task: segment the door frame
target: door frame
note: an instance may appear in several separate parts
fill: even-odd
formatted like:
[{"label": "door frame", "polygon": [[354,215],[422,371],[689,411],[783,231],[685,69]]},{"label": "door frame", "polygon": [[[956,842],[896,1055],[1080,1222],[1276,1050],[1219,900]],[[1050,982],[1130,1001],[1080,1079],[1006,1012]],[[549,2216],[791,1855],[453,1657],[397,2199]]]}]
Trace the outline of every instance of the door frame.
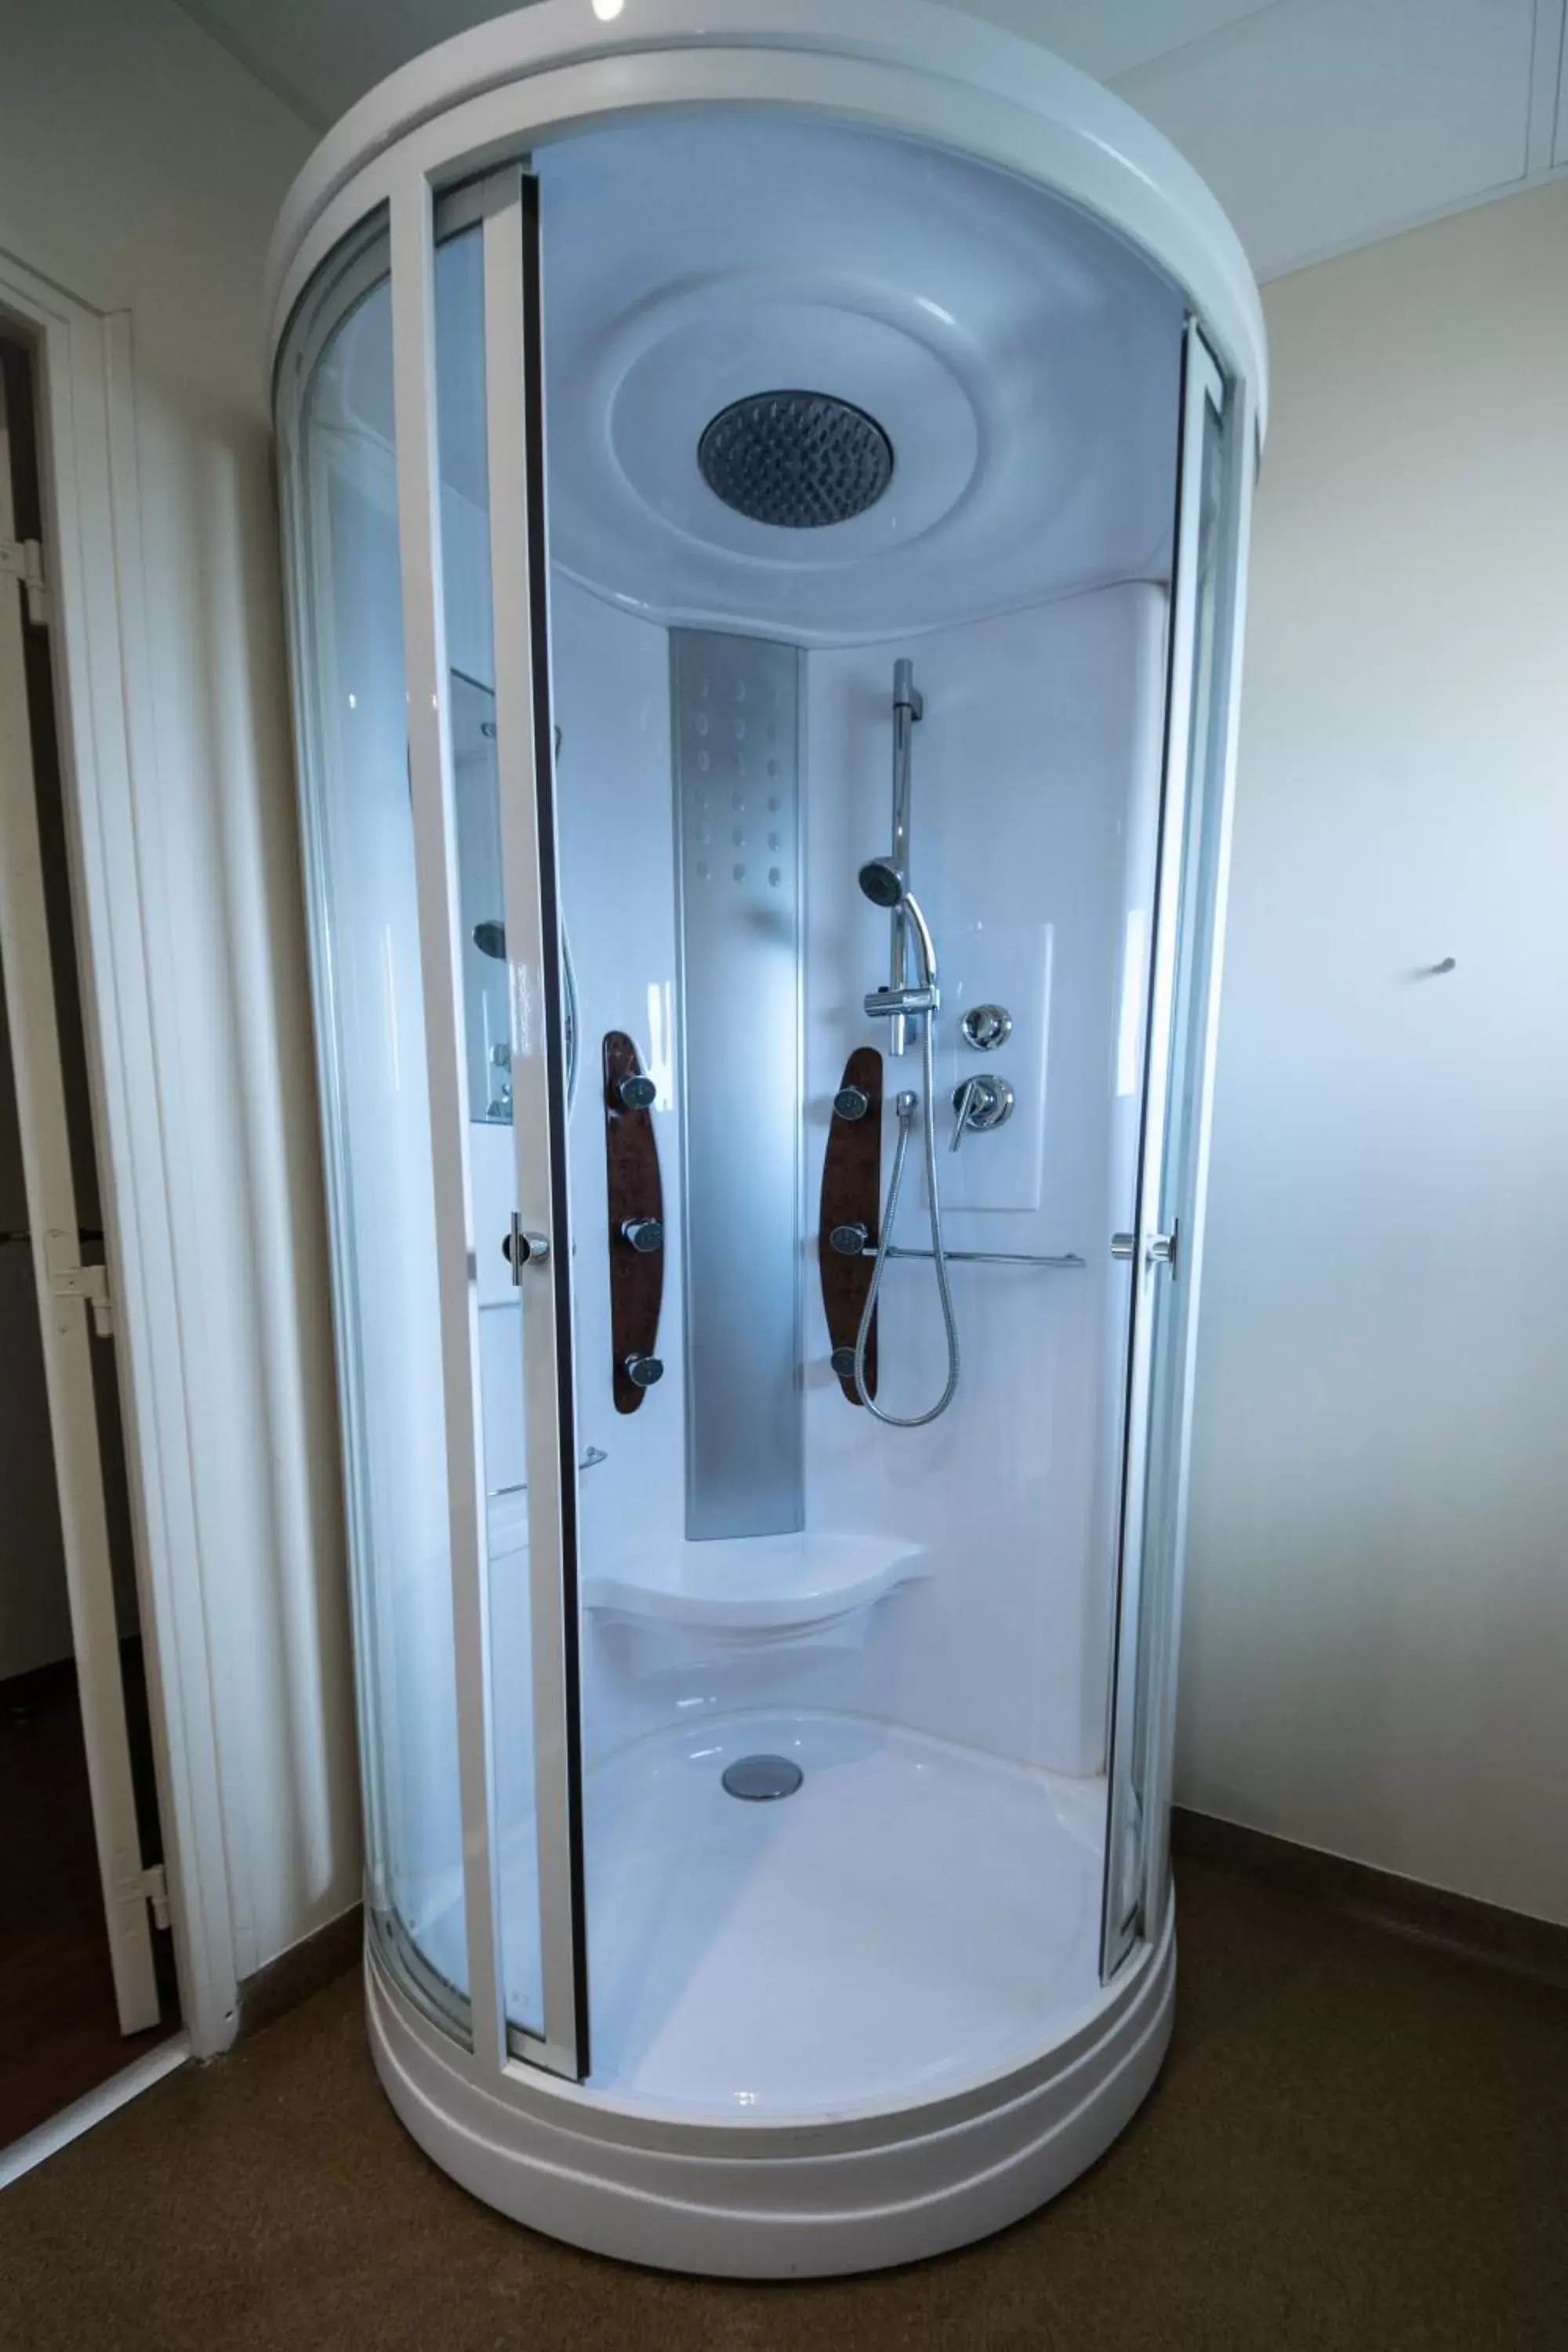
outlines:
[{"label": "door frame", "polygon": [[111,1297],[103,1270],[83,1266],[39,823],[37,741],[30,705],[26,630],[48,624],[39,543],[23,541],[16,515],[12,419],[0,408],[0,539],[23,559],[24,570],[0,576],[0,954],[52,1457],[83,1744],[115,2003],[121,2033],[133,2035],[160,2022],[160,1999],[152,1929],[164,1899],[163,1874],[147,1868],[137,1815],[94,1374],[94,1346],[112,1334]]},{"label": "door frame", "polygon": [[183,1332],[179,1206],[185,1181],[164,1131],[170,1075],[160,1064],[153,1013],[155,978],[179,921],[159,854],[159,778],[148,641],[130,313],[95,309],[0,248],[0,319],[35,348],[47,591],[73,914],[130,1491],[135,1572],[148,1679],[156,1780],[181,2012],[195,2055],[213,2055],[231,2042],[238,2025],[238,1977],[205,1593],[206,1571],[196,1511],[190,1384]]},{"label": "door frame", "polygon": [[539,2032],[508,2018],[490,1717],[497,1703],[489,1639],[489,1569],[477,1317],[477,1251],[500,1240],[473,1232],[463,992],[459,967],[458,866],[449,709],[437,428],[435,306],[436,189],[422,172],[398,181],[388,205],[395,467],[410,779],[429,1109],[447,1482],[471,2067],[487,2083],[519,2063],[581,2081],[590,2071],[576,1575],[576,1464],[564,1034],[550,709],[537,185],[520,163],[503,163],[475,188],[482,256],[490,571],[504,909],[511,1013],[516,1206],[510,1245],[521,1307],[527,1443],[532,1728],[542,2010]]},{"label": "door frame", "polygon": [[[1217,1022],[1234,807],[1241,641],[1252,486],[1258,457],[1257,404],[1246,381],[1226,375],[1196,318],[1184,331],[1160,824],[1144,1059],[1143,1102],[1131,1249],[1130,1318],[1108,1718],[1106,1847],[1101,1914],[1100,1975],[1108,1984],[1141,1945],[1157,1937],[1168,1865],[1175,1685],[1185,1552],[1192,1412]],[[1190,962],[1188,878],[1192,800],[1213,770],[1221,770],[1214,814],[1213,879],[1200,1022],[1178,1037],[1183,978]],[[1194,701],[1203,589],[1199,565],[1208,417],[1225,427],[1217,479],[1220,519],[1207,730],[1195,740]],[[1164,1373],[1175,1442],[1163,1464],[1168,1531],[1162,1561],[1148,1560],[1148,1498],[1155,1382]],[[1184,1181],[1168,1166],[1173,1091],[1184,1066],[1193,1071]],[[1140,1693],[1148,1694],[1154,1764],[1141,1819],[1134,1814],[1132,1787]],[[1152,1567],[1165,1579],[1152,1627],[1146,1618],[1145,1586]],[[1135,1839],[1135,1885],[1123,1881],[1121,1863]],[[1179,1359],[1166,1368],[1159,1359],[1174,1348]]]},{"label": "door frame", "polygon": [[488,175],[481,187],[490,555],[504,909],[513,1006],[537,1000],[543,1017],[526,1029],[514,1017],[512,1066],[518,1234],[542,1228],[552,1246],[547,1262],[513,1267],[523,1297],[522,1333],[529,1500],[537,1867],[540,1909],[542,2035],[513,2031],[535,2063],[580,2081],[591,2071],[579,1632],[576,1414],[566,1018],[551,688],[540,192],[537,178],[519,164]]}]

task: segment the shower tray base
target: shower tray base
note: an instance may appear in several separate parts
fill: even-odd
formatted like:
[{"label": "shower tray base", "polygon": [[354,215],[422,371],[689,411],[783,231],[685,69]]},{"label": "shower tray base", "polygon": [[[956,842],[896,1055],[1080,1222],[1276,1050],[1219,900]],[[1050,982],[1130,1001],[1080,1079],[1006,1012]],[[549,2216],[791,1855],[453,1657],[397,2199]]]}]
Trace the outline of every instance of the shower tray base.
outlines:
[{"label": "shower tray base", "polygon": [[492,2089],[473,2077],[469,2063],[389,1980],[377,1958],[367,1953],[367,2020],[374,2063],[394,2108],[420,2147],[458,2184],[513,2220],[588,2251],[665,2270],[750,2279],[807,2278],[876,2270],[948,2252],[1007,2227],[1059,2193],[1110,2147],[1153,2085],[1170,2039],[1174,2002],[1174,1937],[1170,1924],[1158,1948],[1140,1947],[1090,2014],[1033,2058],[956,2098],[902,2105],[879,2115],[789,2129],[665,2123],[519,2065]]},{"label": "shower tray base", "polygon": [[[1109,1990],[1097,1975],[1103,1780],[1068,1781],[862,1717],[756,1714],[720,1717],[677,1738],[661,1735],[609,1757],[586,1785],[595,2073],[581,2087],[516,2063],[491,2087],[473,2080],[468,2063],[370,1961],[372,2039],[385,2087],[415,2137],[463,2184],[515,2218],[595,2250],[666,2267],[754,2277],[821,2274],[906,2261],[985,2235],[1056,2193],[1113,2140],[1152,2083],[1170,2032],[1174,1944],[1142,1948]],[[728,1763],[763,1748],[798,1760],[806,1777],[786,1805],[737,1805],[722,1790]]]}]

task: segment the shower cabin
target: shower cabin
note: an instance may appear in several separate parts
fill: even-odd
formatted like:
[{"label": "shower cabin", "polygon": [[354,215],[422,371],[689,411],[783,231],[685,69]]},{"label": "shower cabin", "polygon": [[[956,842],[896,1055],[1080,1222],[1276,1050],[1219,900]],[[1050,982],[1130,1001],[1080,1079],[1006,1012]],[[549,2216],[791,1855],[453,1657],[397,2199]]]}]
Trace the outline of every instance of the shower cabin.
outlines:
[{"label": "shower cabin", "polygon": [[1027,44],[910,0],[550,0],[452,41],[374,91],[328,140],[291,194],[275,247],[275,362],[365,1786],[369,2031],[389,2097],[437,2162],[504,2211],[586,2246],[658,2264],[760,2277],[865,2268],[954,2246],[1037,2205],[1108,2147],[1153,2081],[1170,2030],[1175,1968],[1167,1833],[1186,1457],[1243,565],[1265,370],[1257,295],[1231,230],[1191,171],[1121,103]]}]

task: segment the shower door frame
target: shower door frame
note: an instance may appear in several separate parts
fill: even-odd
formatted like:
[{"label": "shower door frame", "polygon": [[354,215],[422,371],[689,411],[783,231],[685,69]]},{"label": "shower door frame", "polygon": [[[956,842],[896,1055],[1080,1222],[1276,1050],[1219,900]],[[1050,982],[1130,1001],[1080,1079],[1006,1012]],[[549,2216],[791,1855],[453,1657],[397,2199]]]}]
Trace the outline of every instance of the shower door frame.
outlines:
[{"label": "shower door frame", "polygon": [[[476,1250],[502,1241],[472,1230],[456,826],[441,541],[435,309],[436,188],[424,171],[399,177],[388,204],[397,507],[421,964],[424,986],[449,1506],[463,1876],[472,2063],[480,2081],[538,2067],[576,2082],[589,2072],[576,1567],[576,1451],[565,1131],[567,1079],[550,717],[537,184],[516,162],[489,172],[476,188],[483,253],[487,447],[503,895],[511,1018],[516,1197],[514,1269],[522,1312],[542,2032],[507,2019],[495,1817],[485,1487],[479,1422]],[[521,1262],[515,1237],[530,1233],[544,1244]]]},{"label": "shower door frame", "polygon": [[[1226,376],[1198,320],[1189,315],[1183,343],[1163,784],[1132,1260],[1109,1716],[1107,1825],[1100,1969],[1106,1982],[1162,1934],[1167,1901],[1175,1681],[1185,1547],[1194,1376],[1221,966],[1234,801],[1243,604],[1258,433],[1256,397],[1246,379]],[[1205,585],[1200,560],[1205,492],[1213,486],[1218,501],[1205,729],[1198,732],[1196,703]],[[1169,1440],[1151,1477],[1156,1390],[1163,1389]],[[1189,891],[1191,860],[1212,853],[1212,887],[1205,900]],[[1201,795],[1213,841],[1194,840],[1190,827],[1195,795]],[[1132,1782],[1140,1743],[1149,1766],[1140,1810]],[[1211,419],[1220,431],[1217,484],[1206,463]],[[1150,1512],[1160,1512],[1165,1535],[1160,1556],[1151,1557]],[[1131,1884],[1121,1862],[1134,1840]],[[1198,1017],[1182,1028],[1197,990]]]},{"label": "shower door frame", "polygon": [[539,182],[521,163],[489,174],[481,187],[489,538],[503,895],[511,1003],[513,1139],[518,1191],[514,1236],[538,1231],[549,1238],[548,1258],[512,1268],[526,1300],[522,1314],[529,1510],[537,1855],[544,2037],[540,2041],[502,2019],[502,2041],[518,2036],[533,2063],[581,2081],[590,2070],[577,1536],[578,1473],[568,1139],[570,1077],[564,937],[560,902],[552,700]]}]

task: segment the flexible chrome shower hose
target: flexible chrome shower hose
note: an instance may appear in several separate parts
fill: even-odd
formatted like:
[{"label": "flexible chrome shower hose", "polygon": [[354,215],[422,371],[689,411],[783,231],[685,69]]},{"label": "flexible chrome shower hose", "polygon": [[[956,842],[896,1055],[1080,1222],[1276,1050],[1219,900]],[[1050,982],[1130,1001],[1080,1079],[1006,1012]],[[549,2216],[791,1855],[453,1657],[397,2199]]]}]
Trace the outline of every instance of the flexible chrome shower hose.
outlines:
[{"label": "flexible chrome shower hose", "polygon": [[933,1262],[945,1330],[949,1374],[940,1400],[926,1412],[910,1416],[899,1416],[881,1408],[868,1391],[865,1374],[867,1348],[891,1240],[904,1172],[913,1111],[900,1111],[899,1134],[871,1280],[855,1342],[854,1378],[857,1394],[862,1405],[879,1421],[891,1427],[910,1429],[924,1426],[938,1418],[951,1403],[959,1381],[960,1350],[942,1232],[935,1139],[934,1016],[928,1013],[923,1020],[925,1153]]}]

